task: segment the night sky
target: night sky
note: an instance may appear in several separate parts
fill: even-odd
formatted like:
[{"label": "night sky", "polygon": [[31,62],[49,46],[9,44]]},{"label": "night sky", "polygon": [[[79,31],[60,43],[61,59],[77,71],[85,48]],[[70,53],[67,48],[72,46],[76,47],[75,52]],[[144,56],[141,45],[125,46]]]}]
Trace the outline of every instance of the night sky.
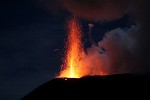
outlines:
[{"label": "night sky", "polygon": [[[34,1],[28,0],[6,0],[4,1],[0,1],[0,94],[0,100],[16,100],[24,96],[31,91],[37,87],[51,79],[55,78],[55,76],[59,74],[60,67],[62,63],[62,60],[66,33],[66,19],[72,15],[72,14],[63,8],[59,9],[53,0],[49,3],[50,7],[48,9],[46,5]],[[84,35],[85,40],[89,36],[87,35],[88,31],[88,23],[92,23],[95,25],[92,36],[94,41],[96,42],[100,41],[103,37],[105,32],[112,30],[118,27],[124,28],[129,27],[135,23],[128,18],[128,15],[124,15],[124,16],[116,20],[105,22],[96,22],[87,20],[81,18],[80,20],[83,27]],[[84,42],[85,48],[90,46],[88,43]]]}]

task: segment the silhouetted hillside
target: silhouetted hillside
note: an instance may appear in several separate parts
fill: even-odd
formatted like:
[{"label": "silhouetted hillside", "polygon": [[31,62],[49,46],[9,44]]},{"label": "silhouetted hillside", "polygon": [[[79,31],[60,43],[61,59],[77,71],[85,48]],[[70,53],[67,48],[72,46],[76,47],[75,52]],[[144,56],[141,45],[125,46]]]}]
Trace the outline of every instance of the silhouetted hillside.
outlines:
[{"label": "silhouetted hillside", "polygon": [[[84,97],[89,98],[94,98],[90,100],[96,100],[94,99],[98,97],[100,98],[105,96],[103,95],[108,95],[108,97],[106,96],[107,99],[110,95],[111,94],[119,93],[120,92],[125,97],[130,95],[130,92],[132,96],[133,94],[131,93],[137,90],[137,93],[139,89],[145,90],[143,91],[149,90],[149,84],[150,76],[148,75],[141,75],[125,74],[122,74],[118,75],[100,76],[88,76],[77,79],[75,78],[58,78],[51,80],[37,88],[27,95],[20,100],[52,100],[63,99],[61,100],[68,99],[73,100],[76,98]],[[125,94],[123,93],[122,92],[122,91],[126,92]],[[119,97],[119,96],[114,95],[114,96]],[[141,90],[140,92],[142,92]]]}]

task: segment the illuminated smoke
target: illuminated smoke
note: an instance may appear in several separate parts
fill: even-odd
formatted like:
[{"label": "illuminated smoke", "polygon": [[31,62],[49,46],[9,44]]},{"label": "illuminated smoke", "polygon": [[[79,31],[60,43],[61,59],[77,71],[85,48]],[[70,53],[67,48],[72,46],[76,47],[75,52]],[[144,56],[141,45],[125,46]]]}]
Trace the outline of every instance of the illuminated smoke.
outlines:
[{"label": "illuminated smoke", "polygon": [[[93,70],[100,70],[106,72],[110,73],[108,74],[119,73],[131,72],[133,73],[140,72],[149,73],[150,71],[150,65],[149,61],[150,57],[150,44],[149,46],[150,38],[150,15],[149,17],[150,1],[148,0],[61,0],[62,3],[65,8],[73,14],[85,19],[89,19],[95,21],[107,21],[120,18],[121,17],[125,14],[127,14],[135,21],[136,25],[128,29],[124,29],[118,28],[106,33],[103,39],[103,40],[98,43],[98,46],[94,45],[90,48],[86,51],[88,51],[86,56],[85,57],[86,61],[84,62],[88,62],[87,65],[86,69],[88,73],[97,73]],[[102,50],[100,49],[102,48],[106,50],[101,54],[98,53]],[[94,66],[95,63],[95,67],[91,67],[89,63],[91,62]],[[87,70],[91,68],[91,72]],[[105,67],[100,67],[103,66]]]},{"label": "illuminated smoke", "polygon": [[100,48],[104,48],[105,50],[104,54],[109,65],[107,69],[107,71],[109,74],[120,73],[126,73],[137,72],[137,68],[135,68],[137,65],[136,61],[135,63],[136,58],[135,57],[135,53],[134,51],[136,50],[137,40],[133,37],[132,36],[133,33],[134,35],[137,30],[138,29],[134,26],[131,27],[131,28],[127,30],[128,29],[124,29],[118,28],[113,30],[105,34],[105,35],[102,41],[99,42],[98,45]]},{"label": "illuminated smoke", "polygon": [[95,20],[106,20],[117,19],[121,17],[126,13],[128,6],[128,1],[130,0],[60,0],[65,8],[74,14],[83,18]]},{"label": "illuminated smoke", "polygon": [[[81,18],[99,22],[99,21],[103,21],[103,22],[120,18],[125,14],[128,14],[131,19],[131,20],[135,21],[136,25],[128,29],[124,29],[118,28],[106,33],[104,37],[103,36],[103,40],[98,43],[98,46],[94,45],[90,48],[88,48],[87,52],[88,53],[82,57],[85,58],[85,64],[90,67],[82,67],[84,68],[86,72],[84,73],[91,73],[89,74],[98,73],[94,70],[102,70],[106,71],[110,73],[131,72],[144,72],[149,73],[150,71],[150,65],[149,61],[150,57],[150,44],[149,46],[150,40],[150,10],[149,12],[150,6],[150,0],[53,0],[54,4],[48,0],[37,0],[40,1],[44,1],[46,6],[43,6],[48,8],[50,12],[59,13],[59,10],[55,10],[61,6],[72,13],[72,15],[75,15],[81,17]],[[97,66],[95,67],[91,67],[91,66],[90,62],[94,62],[93,65]],[[106,49],[104,52],[102,48]],[[105,66],[103,67],[96,67],[98,66]],[[89,71],[88,69],[93,69]],[[56,7],[56,6],[53,5],[57,5],[57,8]],[[93,33],[88,33],[91,34]]]}]

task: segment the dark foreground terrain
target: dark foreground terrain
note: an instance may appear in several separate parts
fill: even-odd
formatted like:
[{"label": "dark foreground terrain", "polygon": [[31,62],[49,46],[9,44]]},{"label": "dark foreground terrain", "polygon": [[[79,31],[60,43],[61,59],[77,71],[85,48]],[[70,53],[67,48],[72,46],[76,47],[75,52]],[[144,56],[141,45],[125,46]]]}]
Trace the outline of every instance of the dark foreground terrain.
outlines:
[{"label": "dark foreground terrain", "polygon": [[62,99],[60,100],[68,99],[72,100],[82,98],[80,97],[87,98],[93,98],[90,100],[96,100],[94,99],[100,100],[97,98],[120,98],[121,100],[120,95],[122,98],[133,96],[137,97],[142,94],[139,93],[145,93],[145,91],[150,91],[149,84],[150,77],[149,75],[121,74],[117,74],[119,75],[100,76],[88,76],[77,79],[75,78],[58,78],[51,80],[37,88],[30,93],[20,99],[23,100],[53,100]]}]

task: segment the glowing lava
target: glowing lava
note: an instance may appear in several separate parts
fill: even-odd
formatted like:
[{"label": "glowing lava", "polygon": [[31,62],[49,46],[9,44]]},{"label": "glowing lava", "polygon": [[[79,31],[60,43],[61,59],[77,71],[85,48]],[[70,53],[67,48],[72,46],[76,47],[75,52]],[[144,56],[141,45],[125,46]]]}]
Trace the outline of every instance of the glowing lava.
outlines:
[{"label": "glowing lava", "polygon": [[81,77],[79,73],[80,67],[78,64],[79,64],[80,59],[80,55],[83,51],[84,53],[82,42],[82,37],[81,26],[80,26],[78,21],[77,18],[74,17],[72,18],[68,21],[68,33],[66,45],[66,54],[65,54],[66,56],[64,62],[62,66],[62,72],[61,70],[59,78],[60,77],[75,78],[79,78]]},{"label": "glowing lava", "polygon": [[102,63],[105,62],[100,58],[104,55],[100,55],[99,52],[100,49],[96,46],[94,45],[93,44],[91,48],[88,48],[86,52],[84,50],[82,40],[82,34],[81,27],[76,17],[72,17],[74,18],[70,18],[68,22],[68,29],[67,38],[65,46],[65,55],[62,66],[60,67],[62,68],[60,72],[59,78],[78,78],[89,75],[105,75],[107,74],[105,70],[107,68],[102,66],[106,66]]}]

